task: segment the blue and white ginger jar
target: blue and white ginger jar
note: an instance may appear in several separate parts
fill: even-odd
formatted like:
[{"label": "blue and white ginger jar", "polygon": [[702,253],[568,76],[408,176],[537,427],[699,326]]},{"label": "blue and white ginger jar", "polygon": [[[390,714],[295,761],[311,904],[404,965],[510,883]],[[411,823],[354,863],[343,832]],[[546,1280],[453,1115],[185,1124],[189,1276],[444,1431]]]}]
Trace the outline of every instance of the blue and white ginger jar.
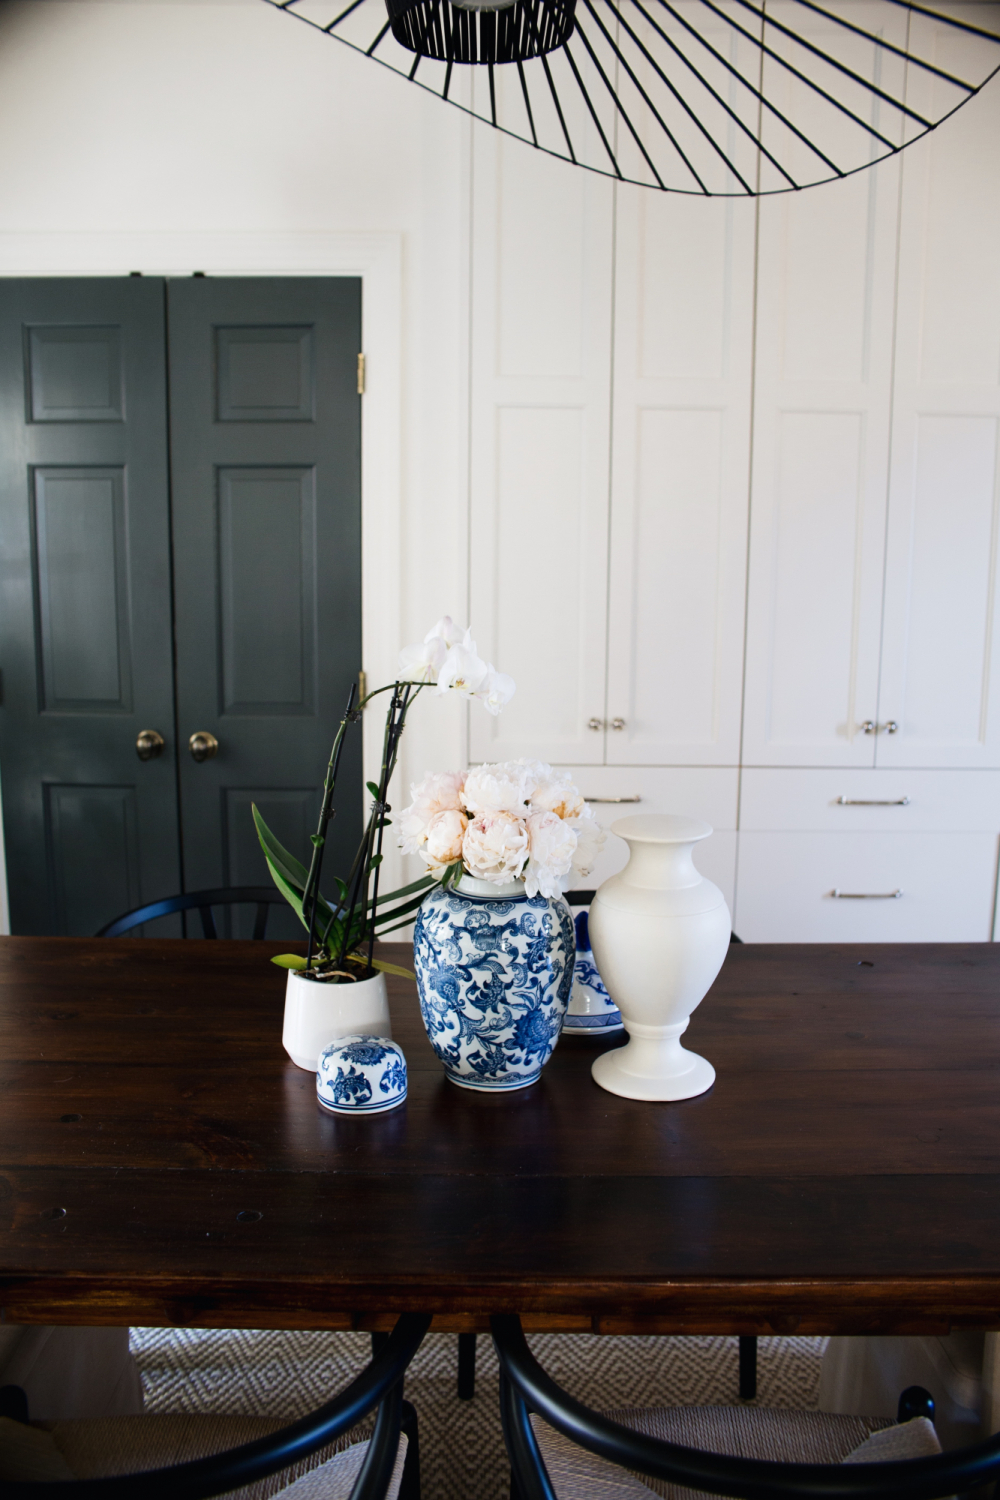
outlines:
[{"label": "blue and white ginger jar", "polygon": [[448,1078],[460,1086],[483,1091],[513,1091],[535,1083],[558,1041],[572,986],[575,947],[573,922],[567,903],[540,896],[529,898],[521,881],[499,886],[464,875],[456,890],[434,889],[423,902],[414,928],[414,960],[422,1016],[432,1047],[443,1064]]},{"label": "blue and white ginger jar", "polygon": [[407,1092],[407,1070],[404,1055],[396,1043],[382,1036],[360,1033],[336,1038],[319,1056],[317,1076],[317,1099],[322,1107],[333,1113],[359,1116],[384,1112],[404,1103]]},{"label": "blue and white ginger jar", "polygon": [[569,1033],[602,1033],[616,1032],[624,1029],[621,1012],[611,999],[597,967],[590,944],[588,917],[587,911],[580,911],[575,918],[576,940],[576,955],[572,991],[564,1028]]}]

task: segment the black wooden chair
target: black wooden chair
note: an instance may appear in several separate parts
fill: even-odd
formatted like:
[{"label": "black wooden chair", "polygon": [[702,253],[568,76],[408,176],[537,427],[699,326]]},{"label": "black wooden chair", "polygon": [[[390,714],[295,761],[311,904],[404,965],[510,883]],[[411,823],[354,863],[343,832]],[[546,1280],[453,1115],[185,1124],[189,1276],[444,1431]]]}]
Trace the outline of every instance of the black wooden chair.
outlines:
[{"label": "black wooden chair", "polygon": [[285,898],[273,887],[248,886],[220,888],[181,894],[146,904],[120,916],[102,928],[95,937],[115,937],[123,935],[136,927],[165,916],[196,909],[200,917],[204,938],[217,940],[218,934],[211,908],[215,906],[230,906],[253,903],[256,907],[253,940],[262,940],[265,936],[270,906],[286,906]]},{"label": "black wooden chair", "polygon": [[[649,1494],[636,1480],[607,1469],[586,1455],[688,1490],[751,1500],[927,1500],[968,1491],[1000,1476],[1000,1436],[943,1454],[927,1421],[900,1429],[880,1420],[766,1409],[677,1407],[621,1413],[622,1423],[587,1407],[556,1384],[529,1352],[518,1316],[498,1315],[490,1320],[501,1369],[501,1414],[516,1500],[583,1500],[628,1490]],[[914,1386],[900,1397],[899,1422],[933,1415],[933,1401],[926,1391]],[[734,1457],[693,1445],[714,1428],[719,1435],[741,1432],[733,1448],[762,1455]],[[546,1467],[543,1447],[559,1477],[558,1491]],[[670,1432],[670,1438],[650,1435],[650,1429]],[[542,1418],[537,1432],[530,1413]],[[851,1452],[867,1439],[864,1453]]]},{"label": "black wooden chair", "polygon": [[[375,1408],[379,1409],[367,1449],[350,1492],[350,1500],[383,1500],[392,1479],[402,1430],[409,1439],[398,1500],[419,1500],[419,1457],[415,1410],[402,1400],[403,1377],[431,1322],[430,1315],[406,1314],[399,1318],[392,1333],[378,1343],[370,1363],[340,1394],[304,1418],[240,1446],[167,1467],[112,1474],[97,1478],[68,1478],[45,1480],[0,1480],[2,1500],[181,1500],[199,1500],[236,1490],[243,1497],[248,1487],[312,1456],[348,1432]],[[128,1423],[135,1449],[133,1460],[142,1463],[143,1427],[170,1419],[139,1416],[68,1424],[64,1427],[100,1429]],[[6,1387],[5,1411],[16,1420],[27,1421],[28,1413]],[[207,1417],[201,1419],[208,1430],[215,1419]],[[121,1467],[120,1438],[115,1467]],[[94,1449],[93,1440],[81,1448]],[[87,1465],[92,1470],[92,1452]]]}]

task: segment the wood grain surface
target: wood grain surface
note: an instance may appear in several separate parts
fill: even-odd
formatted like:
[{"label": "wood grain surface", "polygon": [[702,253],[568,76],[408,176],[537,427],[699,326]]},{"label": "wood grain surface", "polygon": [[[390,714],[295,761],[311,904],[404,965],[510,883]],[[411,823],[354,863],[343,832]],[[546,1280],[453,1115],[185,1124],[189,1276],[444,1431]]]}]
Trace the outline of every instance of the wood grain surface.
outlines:
[{"label": "wood grain surface", "polygon": [[[519,1310],[529,1326],[629,1331],[799,1332],[944,1331],[953,1326],[1000,1326],[1000,948],[992,945],[735,946],[684,1039],[711,1059],[719,1077],[709,1094],[677,1104],[644,1104],[607,1095],[591,1081],[590,1062],[610,1041],[564,1036],[537,1086],[497,1098],[451,1086],[427,1044],[412,982],[390,980],[393,1030],[409,1061],[409,1100],[397,1112],[352,1121],[319,1110],[313,1076],[294,1067],[280,1047],[284,974],[266,961],[286,943],[0,938],[0,1309],[9,1321],[295,1327],[385,1326],[399,1309],[433,1310],[438,1328],[485,1328],[490,1311]],[[385,954],[405,963],[408,950],[392,944]]]}]

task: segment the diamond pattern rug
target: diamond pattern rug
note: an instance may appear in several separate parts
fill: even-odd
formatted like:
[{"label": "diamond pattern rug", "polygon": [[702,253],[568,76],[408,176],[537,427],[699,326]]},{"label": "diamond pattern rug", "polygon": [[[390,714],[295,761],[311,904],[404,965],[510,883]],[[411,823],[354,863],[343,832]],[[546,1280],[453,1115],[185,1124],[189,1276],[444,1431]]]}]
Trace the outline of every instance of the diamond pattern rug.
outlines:
[{"label": "diamond pattern rug", "polygon": [[[347,1383],[370,1358],[370,1337],[352,1333],[192,1330],[133,1328],[132,1347],[140,1367],[148,1411],[242,1413],[294,1418],[321,1404]],[[558,1382],[593,1407],[734,1403],[738,1392],[737,1339],[722,1337],[606,1337],[579,1335],[531,1335],[529,1342],[536,1356]],[[433,1333],[426,1338],[408,1372],[405,1390],[419,1415],[423,1500],[508,1500],[509,1481],[498,1411],[498,1368],[489,1338],[479,1336],[475,1400],[457,1399],[457,1337]],[[820,1359],[827,1340],[820,1338],[761,1338],[758,1347],[758,1404],[813,1409],[817,1405]]]}]

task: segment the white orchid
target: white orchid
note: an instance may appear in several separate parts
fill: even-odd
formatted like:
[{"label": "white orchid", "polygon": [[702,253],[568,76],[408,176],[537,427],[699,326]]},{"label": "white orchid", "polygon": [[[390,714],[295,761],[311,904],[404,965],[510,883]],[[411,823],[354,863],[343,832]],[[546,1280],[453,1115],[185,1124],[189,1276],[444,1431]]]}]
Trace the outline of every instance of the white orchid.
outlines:
[{"label": "white orchid", "polygon": [[461,696],[470,699],[475,698],[486,683],[490,670],[489,666],[479,655],[469,629],[460,643],[449,647],[437,679],[436,694],[455,692]]},{"label": "white orchid", "polygon": [[446,659],[449,647],[459,644],[463,634],[454,624],[450,616],[444,616],[431,629],[420,644],[404,647],[400,654],[403,680],[418,682],[436,682]]},{"label": "white orchid", "polygon": [[515,691],[514,681],[509,675],[498,672],[490,663],[486,680],[475,696],[492,715],[497,716],[510,700]]}]

